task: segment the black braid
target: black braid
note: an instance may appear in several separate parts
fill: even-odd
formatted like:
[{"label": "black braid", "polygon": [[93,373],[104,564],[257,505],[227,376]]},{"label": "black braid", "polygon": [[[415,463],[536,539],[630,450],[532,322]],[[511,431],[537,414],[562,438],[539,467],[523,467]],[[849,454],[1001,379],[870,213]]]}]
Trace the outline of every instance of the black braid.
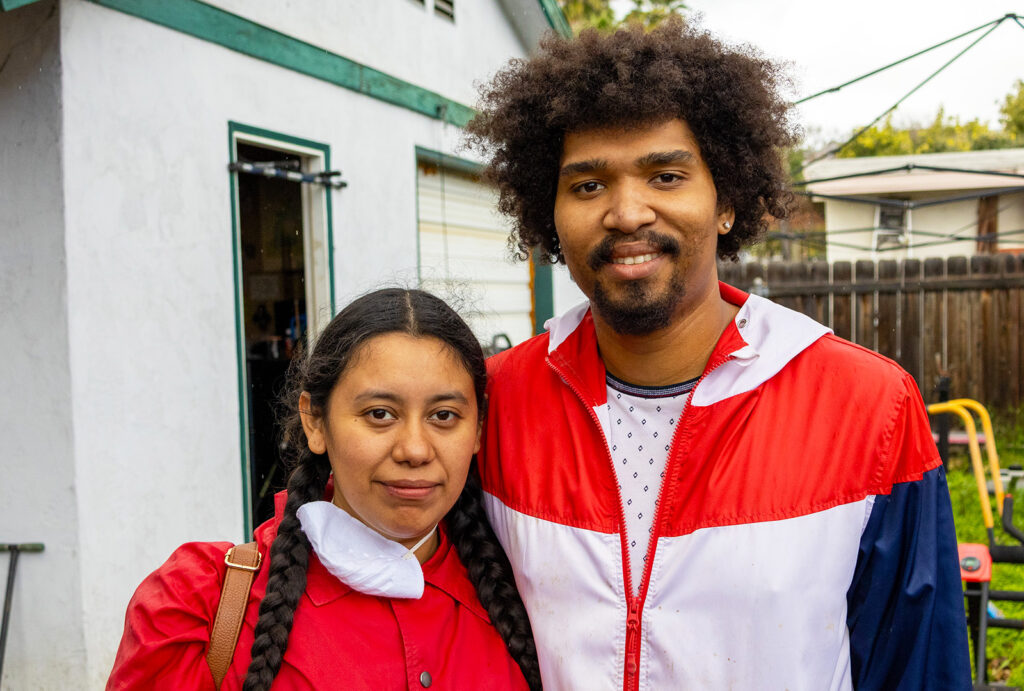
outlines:
[{"label": "black braid", "polygon": [[289,477],[285,510],[270,552],[270,568],[266,592],[261,602],[251,650],[251,660],[242,691],[268,691],[281,666],[292,626],[296,607],[305,589],[310,547],[296,514],[299,507],[306,503],[322,499],[330,471],[326,457],[313,454],[307,449],[299,454],[299,463]]},{"label": "black braid", "polygon": [[539,665],[529,617],[515,584],[511,565],[485,515],[480,481],[474,461],[469,473],[465,487],[456,503],[446,516],[446,524],[449,536],[493,624],[503,639],[512,658],[518,663],[531,690],[537,691],[542,688]]}]

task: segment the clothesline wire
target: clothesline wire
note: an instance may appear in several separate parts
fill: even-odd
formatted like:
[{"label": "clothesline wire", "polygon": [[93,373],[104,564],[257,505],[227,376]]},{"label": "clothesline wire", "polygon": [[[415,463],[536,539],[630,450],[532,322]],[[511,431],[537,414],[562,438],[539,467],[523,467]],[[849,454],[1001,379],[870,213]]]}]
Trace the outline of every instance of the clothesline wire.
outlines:
[{"label": "clothesline wire", "polygon": [[[875,226],[847,228],[835,230],[819,229],[796,231],[769,231],[768,235],[773,237],[773,234],[785,233],[790,235],[789,239],[802,239],[802,234],[811,237],[816,237],[826,233],[832,236],[871,232],[879,229]],[[962,237],[960,233],[977,227],[977,221],[972,220],[951,231],[931,231],[917,228],[911,229],[907,233],[933,237],[946,238],[953,242],[976,240],[977,236]],[[995,212],[996,216],[1016,205],[1017,200],[1010,198],[997,207]]]},{"label": "clothesline wire", "polygon": [[766,234],[766,239],[798,240],[805,244],[823,247],[829,246],[868,252],[879,252],[929,247],[968,241],[973,242],[983,242],[1011,236],[1024,235],[1024,229],[1018,229],[965,237],[946,237],[933,233],[920,233],[911,230],[909,234],[921,234],[944,239],[908,244],[899,244],[888,247],[876,248],[869,246],[827,239],[825,231],[815,232],[791,233],[783,231],[773,231]]},{"label": "clothesline wire", "polygon": [[841,144],[832,147],[808,161],[803,163],[800,168],[794,175],[794,177],[800,173],[809,165],[837,153],[843,148],[858,138],[888,114],[892,112],[907,99],[990,34],[1008,18],[1016,19],[1016,15],[1007,15],[990,23],[992,25],[981,35],[921,81],[900,98],[891,106],[885,110]]},{"label": "clothesline wire", "polygon": [[[1010,14],[999,19],[995,19],[924,49],[898,60],[854,78],[836,86],[828,88],[795,101],[793,105],[799,105],[823,95],[837,92],[846,87],[906,62],[992,25],[1000,23],[1011,16],[1019,25],[1019,19],[1016,15]],[[1024,28],[1024,24],[1020,25]]]}]

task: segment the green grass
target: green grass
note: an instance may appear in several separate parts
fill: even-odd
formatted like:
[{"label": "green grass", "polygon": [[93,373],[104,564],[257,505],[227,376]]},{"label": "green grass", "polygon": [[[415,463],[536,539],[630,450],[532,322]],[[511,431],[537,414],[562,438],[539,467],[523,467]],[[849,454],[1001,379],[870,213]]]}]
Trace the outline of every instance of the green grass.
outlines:
[{"label": "green grass", "polygon": [[[958,541],[988,544],[975,481],[965,449],[954,449],[949,466],[948,478]],[[989,629],[987,652],[989,663],[989,681],[1024,687],[1024,632],[1004,629]],[[1001,465],[1004,469],[1015,464],[1024,465],[1024,406],[1016,411],[998,416],[994,419],[995,437]],[[994,564],[991,588],[1002,590],[1024,590],[1024,565],[1010,564]],[[1024,618],[1024,603],[999,602],[994,603],[1007,618]],[[1020,502],[1015,508],[1014,524],[1024,527],[1024,486],[1018,486],[1015,496]],[[1008,544],[1017,544],[998,528],[997,516],[997,541]],[[987,463],[984,449],[982,449],[983,460]]]}]

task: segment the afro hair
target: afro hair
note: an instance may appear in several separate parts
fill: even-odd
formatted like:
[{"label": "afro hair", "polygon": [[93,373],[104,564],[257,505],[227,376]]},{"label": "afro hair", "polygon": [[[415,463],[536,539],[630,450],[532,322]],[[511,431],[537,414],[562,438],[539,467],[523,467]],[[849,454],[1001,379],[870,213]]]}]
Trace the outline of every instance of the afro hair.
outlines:
[{"label": "afro hair", "polygon": [[696,138],[723,206],[732,208],[736,216],[732,231],[719,237],[717,251],[722,259],[735,259],[739,250],[761,238],[772,218],[786,218],[792,198],[783,162],[783,151],[798,141],[788,119],[789,105],[777,94],[783,79],[779,67],[749,48],[731,48],[704,32],[684,25],[674,17],[648,32],[635,25],[609,34],[590,30],[573,39],[547,35],[534,58],[514,60],[482,88],[478,114],[466,127],[468,146],[491,160],[484,175],[499,191],[499,210],[513,220],[511,242],[523,260],[535,252],[542,261],[564,263],[553,219],[558,170],[565,133],[616,127],[634,127],[676,118],[686,121]]}]

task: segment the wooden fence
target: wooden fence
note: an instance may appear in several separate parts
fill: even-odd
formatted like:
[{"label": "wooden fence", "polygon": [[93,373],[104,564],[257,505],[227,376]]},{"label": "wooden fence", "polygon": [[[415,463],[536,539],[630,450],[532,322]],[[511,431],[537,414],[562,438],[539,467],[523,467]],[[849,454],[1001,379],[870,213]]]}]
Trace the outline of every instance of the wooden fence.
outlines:
[{"label": "wooden fence", "polygon": [[741,289],[766,296],[776,302],[806,314],[832,328],[836,334],[892,358],[914,376],[927,402],[934,402],[937,377],[944,373],[951,377],[951,396],[977,399],[990,408],[1001,409],[1024,403],[1024,255],[1005,254],[942,258],[845,262],[720,264],[720,279]]}]

